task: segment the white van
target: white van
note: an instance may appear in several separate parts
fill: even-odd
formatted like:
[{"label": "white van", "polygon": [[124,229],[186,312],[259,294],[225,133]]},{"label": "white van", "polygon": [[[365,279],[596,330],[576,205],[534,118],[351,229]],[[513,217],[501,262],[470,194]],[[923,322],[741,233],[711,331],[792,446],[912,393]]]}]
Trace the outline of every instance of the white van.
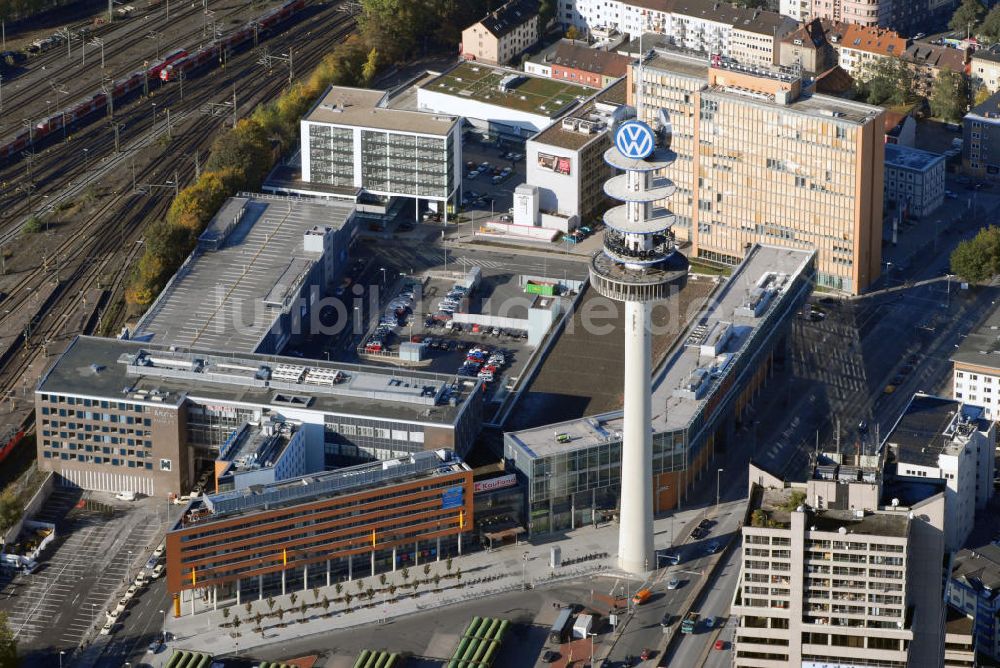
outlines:
[{"label": "white van", "polygon": [[115,498],[119,500],[132,502],[136,500],[136,493],[133,491],[121,491],[115,495]]}]

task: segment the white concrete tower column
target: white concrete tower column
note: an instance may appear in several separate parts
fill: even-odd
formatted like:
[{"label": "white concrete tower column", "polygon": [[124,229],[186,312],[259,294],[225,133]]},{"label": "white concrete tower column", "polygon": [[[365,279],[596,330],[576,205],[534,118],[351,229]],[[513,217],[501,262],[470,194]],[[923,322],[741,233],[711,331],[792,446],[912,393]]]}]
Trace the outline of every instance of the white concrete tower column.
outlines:
[{"label": "white concrete tower column", "polygon": [[649,302],[625,301],[624,416],[621,473],[620,529],[618,563],[621,569],[634,573],[646,571],[655,563],[653,540],[653,496],[650,464],[652,457],[651,410],[651,342],[649,320],[651,308]]}]

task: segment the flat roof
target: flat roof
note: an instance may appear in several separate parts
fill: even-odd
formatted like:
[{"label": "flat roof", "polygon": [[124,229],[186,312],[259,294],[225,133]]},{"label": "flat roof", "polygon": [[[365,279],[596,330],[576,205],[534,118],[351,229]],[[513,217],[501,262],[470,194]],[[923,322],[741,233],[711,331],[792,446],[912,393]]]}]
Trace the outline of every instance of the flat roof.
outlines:
[{"label": "flat roof", "polygon": [[[573,150],[578,150],[603,135],[609,128],[609,122],[612,110],[626,104],[627,80],[620,79],[598,93],[584,104],[571,112],[559,122],[555,123],[533,137],[528,141]],[[565,127],[567,119],[576,119],[592,123],[593,129],[587,133]]]},{"label": "flat roof", "polygon": [[363,464],[327,472],[308,474],[271,483],[199,497],[188,506],[182,519],[175,525],[174,531],[266,510],[274,510],[307,503],[320,497],[324,499],[374,489],[383,489],[389,486],[417,479],[430,479],[472,470],[450,450],[420,451],[405,457]]},{"label": "flat roof", "polygon": [[885,165],[901,169],[905,169],[920,172],[925,172],[933,166],[944,161],[944,156],[934,153],[897,144],[885,144]]},{"label": "flat roof", "polygon": [[[713,296],[712,301],[689,324],[686,333],[668,354],[663,365],[654,372],[652,404],[655,408],[651,426],[655,433],[685,429],[701,408],[712,398],[731,368],[733,360],[744,351],[758,327],[772,311],[783,307],[787,289],[806,268],[815,252],[770,246],[756,245],[733,274]],[[599,415],[507,433],[517,444],[537,457],[591,446],[620,437],[623,427],[622,410]],[[716,345],[705,340],[720,326],[728,330],[723,342]],[[556,433],[569,435],[569,442],[559,443]]]},{"label": "flat roof", "polygon": [[[305,251],[303,241],[305,234],[318,226],[341,229],[355,210],[353,204],[331,200],[302,200],[291,198],[252,198],[233,198],[244,204],[242,217],[216,251],[195,250],[138,323],[133,337],[176,346],[252,352],[271,328],[283,309],[269,307],[295,291],[321,253]],[[204,234],[218,242],[218,228],[231,220],[235,212],[229,201],[216,215]]]},{"label": "flat roof", "polygon": [[220,448],[219,460],[233,463],[231,472],[239,473],[273,466],[281,457],[298,428],[295,424],[286,422],[268,424],[246,423],[234,432]]},{"label": "flat roof", "polygon": [[340,86],[331,86],[324,95],[302,119],[304,121],[341,126],[360,127],[402,132],[443,136],[447,136],[459,121],[458,117],[445,114],[405,110],[386,107],[388,94],[384,91],[378,91]]},{"label": "flat roof", "polygon": [[[421,86],[425,90],[552,118],[558,117],[577,104],[593,95],[593,88],[581,85],[528,74],[522,71],[487,65],[480,62],[465,61]],[[501,91],[501,81],[511,78],[509,93]]]},{"label": "flat roof", "polygon": [[35,391],[42,393],[75,395],[148,405],[177,406],[186,398],[202,403],[239,403],[271,408],[275,413],[287,409],[395,419],[421,424],[452,426],[468,401],[475,397],[480,381],[447,374],[257,354],[235,354],[230,351],[179,351],[163,345],[96,337],[78,336],[42,377]]},{"label": "flat roof", "polygon": [[964,436],[985,426],[980,424],[983,412],[979,407],[964,405],[961,401],[935,396],[916,394],[911,399],[905,410],[883,442],[894,448],[898,462],[931,467],[937,466],[939,455],[958,455],[966,445]]},{"label": "flat roof", "polygon": [[879,512],[864,512],[863,517],[859,517],[852,510],[814,510],[810,519],[811,526],[815,526],[817,531],[838,532],[840,528],[845,528],[848,534],[854,534],[901,538],[907,537],[909,530],[909,517],[903,513]]},{"label": "flat roof", "polygon": [[[741,93],[719,87],[708,89],[708,72],[710,64],[707,55],[693,55],[659,45],[654,50],[654,55],[645,62],[644,67],[694,78],[704,82],[704,88],[708,94],[722,96],[770,108],[777,108],[816,117],[822,117],[850,123],[862,124],[876,117],[883,110],[879,107],[825,95],[805,92],[789,104],[781,104],[763,97],[762,94],[753,92]],[[786,77],[787,73],[776,70],[765,78]],[[765,68],[759,68],[763,75]]]},{"label": "flat roof", "polygon": [[959,363],[980,366],[1000,371],[1000,308],[994,308],[984,320],[964,337],[958,348],[952,355],[950,360]]}]

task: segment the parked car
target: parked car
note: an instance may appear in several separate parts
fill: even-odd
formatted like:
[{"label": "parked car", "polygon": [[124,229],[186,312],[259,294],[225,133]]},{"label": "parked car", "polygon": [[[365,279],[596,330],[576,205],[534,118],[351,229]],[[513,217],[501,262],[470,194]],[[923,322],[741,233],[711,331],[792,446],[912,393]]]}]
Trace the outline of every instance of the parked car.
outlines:
[{"label": "parked car", "polygon": [[721,639],[717,639],[714,644],[714,649],[717,650],[725,650],[726,646],[726,642],[725,641]]},{"label": "parked car", "polygon": [[161,577],[164,571],[165,567],[163,564],[159,564],[151,571],[151,578],[154,579]]},{"label": "parked car", "polygon": [[164,554],[165,550],[165,543],[161,542],[154,550],[153,555],[158,558]]},{"label": "parked car", "polygon": [[719,550],[720,546],[718,542],[713,541],[707,545],[705,549],[707,554],[713,554]]},{"label": "parked car", "polygon": [[678,589],[680,585],[680,580],[675,577],[669,580],[667,584],[667,590],[674,590]]},{"label": "parked car", "polygon": [[112,633],[115,623],[114,621],[109,621],[101,628],[100,635],[109,635]]}]

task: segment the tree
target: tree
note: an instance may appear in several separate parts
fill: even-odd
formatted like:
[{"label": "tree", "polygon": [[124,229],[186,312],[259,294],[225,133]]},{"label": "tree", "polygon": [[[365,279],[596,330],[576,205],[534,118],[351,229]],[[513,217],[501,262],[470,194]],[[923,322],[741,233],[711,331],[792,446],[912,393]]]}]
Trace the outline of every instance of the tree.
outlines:
[{"label": "tree", "polygon": [[292,592],[289,597],[290,603],[293,607],[295,605],[298,599],[297,593],[293,592]]},{"label": "tree", "polygon": [[373,588],[369,587],[370,588],[366,588],[365,595],[368,599],[370,603],[371,602],[376,592]]},{"label": "tree", "polygon": [[336,595],[340,596],[343,591],[343,586],[342,584],[338,582],[339,583],[335,583],[334,587]]},{"label": "tree", "polygon": [[404,582],[404,586],[405,586],[410,576],[409,571],[407,567],[403,567],[405,568],[402,568],[400,574]]},{"label": "tree", "polygon": [[575,40],[579,38],[579,32],[575,25],[571,25],[567,30],[565,34],[566,39]]},{"label": "tree", "polygon": [[328,611],[329,608],[331,603],[328,597],[324,596],[322,602],[322,606],[324,610],[324,611]]},{"label": "tree", "polygon": [[453,558],[449,556],[446,560],[445,564],[446,570],[450,573],[453,567]]},{"label": "tree", "polygon": [[345,593],[343,598],[345,605],[345,610],[350,610],[350,605],[353,598],[353,596],[348,592],[346,593]]},{"label": "tree", "polygon": [[379,57],[377,49],[373,47],[369,52],[362,68],[362,81],[365,86],[369,86],[374,79],[378,69],[379,63]]},{"label": "tree", "polygon": [[423,573],[425,577],[429,577],[431,569],[431,568],[429,564],[425,564],[423,567]]},{"label": "tree", "polygon": [[913,73],[909,66],[898,57],[879,57],[865,62],[857,70],[854,77],[856,93],[870,104],[877,105],[902,105],[915,100]]},{"label": "tree", "polygon": [[434,581],[435,589],[437,589],[440,587],[440,583],[441,577],[439,573],[435,573],[433,580]]},{"label": "tree", "polygon": [[356,581],[356,586],[359,592],[363,592],[365,587],[364,579],[360,579]]},{"label": "tree", "polygon": [[276,602],[274,598],[270,594],[266,600],[266,602],[269,609],[272,613]]},{"label": "tree", "polygon": [[263,636],[263,629],[262,625],[263,621],[263,615],[258,611],[254,618],[254,621],[256,626],[256,630]]},{"label": "tree", "polygon": [[32,215],[27,220],[22,228],[23,233],[32,234],[40,232],[45,228],[42,220],[39,217]]},{"label": "tree", "polygon": [[397,588],[395,584],[390,583],[388,587],[388,591],[390,595],[390,596],[394,597]]},{"label": "tree", "polygon": [[978,34],[986,41],[992,43],[1000,42],[1000,4],[993,7],[986,16],[978,30]]},{"label": "tree", "polygon": [[973,35],[986,14],[986,9],[979,0],[963,0],[961,4],[955,11],[949,22],[950,29],[964,34]]},{"label": "tree", "polygon": [[5,535],[21,519],[23,512],[23,505],[19,497],[13,489],[7,488],[0,496],[0,536]]},{"label": "tree", "polygon": [[549,25],[555,17],[557,9],[555,0],[541,0],[539,8],[539,30],[542,34],[546,33]]},{"label": "tree", "polygon": [[234,615],[232,623],[235,632],[236,638],[240,635],[238,630],[242,622],[238,615]]},{"label": "tree", "polygon": [[0,668],[15,668],[20,664],[17,653],[16,639],[10,629],[6,612],[0,612]]},{"label": "tree", "polygon": [[981,104],[991,97],[991,93],[989,89],[984,86],[979,86],[974,92],[972,106],[977,106]]},{"label": "tree", "polygon": [[300,605],[300,613],[301,617],[300,621],[304,623],[306,621],[306,617],[308,610],[308,606],[305,600],[303,600]]},{"label": "tree", "polygon": [[248,601],[244,606],[245,609],[248,616],[252,613],[252,602]]},{"label": "tree", "polygon": [[320,588],[315,586],[312,590],[312,592],[314,603],[318,603],[319,602],[320,592]]},{"label": "tree", "polygon": [[968,87],[965,77],[961,74],[946,68],[940,70],[933,84],[929,102],[930,108],[933,115],[944,120],[954,122],[960,121],[967,109]]},{"label": "tree", "polygon": [[976,237],[960,242],[950,256],[951,271],[967,282],[981,282],[987,280],[1000,273],[1000,228],[990,226],[980,230]]},{"label": "tree", "polygon": [[379,577],[379,581],[382,586],[385,587],[387,582],[387,577],[385,573],[381,573]]},{"label": "tree", "polygon": [[222,609],[222,615],[224,620],[228,620],[228,619],[230,615],[230,611],[228,607]]}]

